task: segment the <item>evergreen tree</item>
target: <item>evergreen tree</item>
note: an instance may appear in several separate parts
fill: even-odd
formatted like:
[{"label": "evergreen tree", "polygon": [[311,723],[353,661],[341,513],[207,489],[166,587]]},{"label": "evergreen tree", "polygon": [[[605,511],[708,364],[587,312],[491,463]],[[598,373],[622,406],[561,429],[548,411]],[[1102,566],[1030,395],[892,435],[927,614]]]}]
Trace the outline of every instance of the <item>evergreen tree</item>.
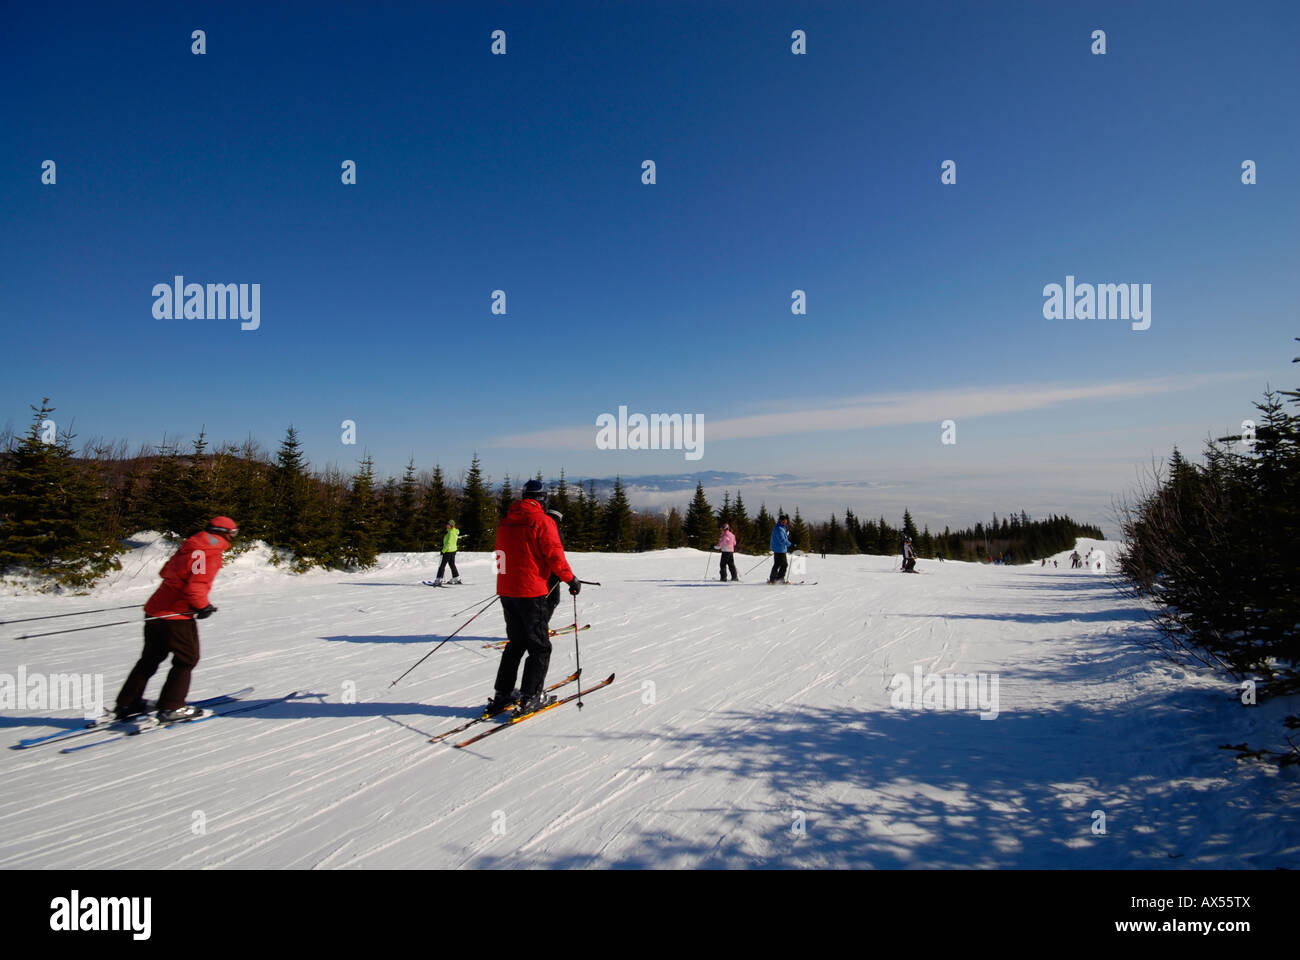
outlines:
[{"label": "evergreen tree", "polygon": [[70,434],[47,437],[45,424],[54,410],[45,398],[39,408],[33,406],[34,416],[30,430],[3,460],[0,470],[0,570],[23,568],[50,576],[65,586],[87,586],[110,569],[120,569],[116,556],[122,549],[104,520],[108,497],[97,487],[95,475],[73,459]]},{"label": "evergreen tree", "polygon": [[696,493],[687,511],[684,526],[686,545],[697,549],[706,550],[716,542],[717,528],[712,509],[707,500],[701,481],[697,481]]},{"label": "evergreen tree", "polygon": [[583,526],[586,536],[586,545],[583,549],[592,550],[603,549],[600,545],[603,538],[603,509],[595,493],[594,480],[589,479],[587,492],[583,505],[584,514],[583,519]]},{"label": "evergreen tree", "polygon": [[903,520],[902,533],[906,536],[911,538],[915,542],[920,536],[909,510],[905,509]]},{"label": "evergreen tree", "polygon": [[182,501],[185,505],[188,516],[183,522],[182,529],[185,535],[203,529],[214,516],[222,513],[214,499],[213,492],[213,477],[209,458],[206,454],[207,442],[205,430],[201,429],[193,444],[194,449],[182,483]]},{"label": "evergreen tree", "polygon": [[801,517],[797,507],[794,516],[789,525],[792,548],[806,551],[810,550],[810,535],[806,524]]},{"label": "evergreen tree", "polygon": [[613,492],[605,508],[604,523],[604,536],[605,544],[603,549],[614,552],[629,552],[635,547],[632,513],[620,477],[616,477]]},{"label": "evergreen tree", "polygon": [[269,519],[270,542],[274,546],[293,551],[297,555],[295,565],[299,570],[311,565],[312,559],[304,549],[316,520],[310,479],[307,473],[307,465],[295,430],[291,424],[278,451],[272,483],[272,509]]},{"label": "evergreen tree", "polygon": [[[345,529],[348,495],[348,486],[337,466],[324,467],[319,474],[311,476],[309,485],[312,522],[306,532],[300,552],[313,563],[332,570],[344,566],[348,550],[345,540]],[[303,569],[307,564],[298,564]]]},{"label": "evergreen tree", "polygon": [[664,534],[664,544],[666,548],[672,549],[681,547],[685,545],[685,535],[682,518],[676,507],[672,507],[669,512],[665,525]]},{"label": "evergreen tree", "polygon": [[479,459],[475,453],[462,492],[462,507],[459,527],[466,550],[490,551],[494,548],[497,516],[497,508],[482,473]]},{"label": "evergreen tree", "polygon": [[421,549],[418,533],[418,518],[421,499],[413,456],[408,462],[398,489],[396,525],[394,540],[397,550],[403,552],[413,552]]},{"label": "evergreen tree", "polygon": [[446,486],[440,465],[435,465],[430,481],[424,490],[421,504],[420,521],[422,536],[420,550],[427,552],[437,551],[441,549],[447,521],[455,518],[455,510],[451,496]]},{"label": "evergreen tree", "polygon": [[399,515],[399,484],[393,477],[387,477],[380,491],[379,500],[379,528],[381,551],[385,553],[399,551],[402,542]]},{"label": "evergreen tree", "polygon": [[832,513],[825,539],[827,552],[838,555],[849,554],[856,552],[848,533],[847,526],[838,524],[836,518]]},{"label": "evergreen tree", "polygon": [[373,461],[368,453],[360,463],[360,469],[353,477],[344,517],[344,564],[354,569],[361,569],[371,566],[376,562],[380,544],[381,528],[379,505],[375,498]]},{"label": "evergreen tree", "polygon": [[590,549],[590,537],[586,519],[589,514],[587,503],[586,493],[581,484],[576,484],[576,493],[570,501],[570,510],[564,511],[566,522],[566,550],[586,551]]},{"label": "evergreen tree", "polygon": [[754,536],[752,525],[745,508],[741,492],[738,490],[736,497],[731,510],[731,526],[737,540],[737,552],[746,552],[751,549]]},{"label": "evergreen tree", "polygon": [[187,536],[194,531],[187,529],[190,518],[190,511],[184,500],[184,481],[185,471],[181,462],[177,445],[164,437],[147,478],[137,520],[149,529],[154,529],[171,538]]},{"label": "evergreen tree", "polygon": [[562,514],[567,520],[571,511],[567,482],[564,469],[561,468],[558,484],[550,493],[549,500],[551,507]]},{"label": "evergreen tree", "polygon": [[241,533],[234,547],[234,552],[246,551],[256,539],[270,542],[274,504],[272,498],[272,476],[274,472],[257,443],[249,437],[240,448],[226,447],[219,458],[216,488],[218,505],[226,510],[234,508],[229,514],[239,524]]},{"label": "evergreen tree", "polygon": [[776,520],[766,509],[765,503],[761,503],[759,512],[754,520],[754,536],[753,547],[755,553],[762,554],[770,552],[770,540]]},{"label": "evergreen tree", "polygon": [[504,519],[515,499],[510,478],[507,474],[503,480],[500,493],[498,500],[498,519]]}]

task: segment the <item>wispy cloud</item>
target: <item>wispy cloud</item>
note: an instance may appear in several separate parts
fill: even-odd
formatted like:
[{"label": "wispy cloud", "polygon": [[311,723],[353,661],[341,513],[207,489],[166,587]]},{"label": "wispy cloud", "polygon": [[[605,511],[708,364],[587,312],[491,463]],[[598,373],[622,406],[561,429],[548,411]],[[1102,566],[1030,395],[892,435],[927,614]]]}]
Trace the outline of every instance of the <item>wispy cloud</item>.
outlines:
[{"label": "wispy cloud", "polygon": [[[802,409],[719,419],[710,418],[706,411],[705,438],[707,443],[800,434],[855,430],[1019,413],[1090,400],[1105,401],[1166,394],[1259,377],[1257,372],[1238,372],[1163,377],[1076,385],[1032,383],[951,390],[929,390],[848,397]],[[596,410],[589,425],[499,436],[487,445],[499,448],[540,448],[556,450],[586,450],[594,447]]]}]

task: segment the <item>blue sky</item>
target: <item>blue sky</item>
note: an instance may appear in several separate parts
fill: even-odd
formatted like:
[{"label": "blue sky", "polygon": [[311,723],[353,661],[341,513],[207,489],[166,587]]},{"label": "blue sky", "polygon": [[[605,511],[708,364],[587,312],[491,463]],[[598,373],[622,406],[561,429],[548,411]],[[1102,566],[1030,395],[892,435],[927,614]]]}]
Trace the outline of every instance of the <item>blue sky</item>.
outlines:
[{"label": "blue sky", "polygon": [[[13,8],[0,38],[0,82],[6,92],[0,160],[0,326],[12,351],[0,391],[0,422],[26,423],[28,406],[47,394],[79,433],[157,442],[164,434],[276,443],[293,422],[315,463],[352,464],[363,448],[394,473],[410,458],[459,470],[477,449],[488,473],[610,475],[732,470],[876,484],[847,502],[843,487],[801,489],[804,511],[902,512],[963,524],[1006,509],[1059,510],[1101,521],[1141,464],[1239,425],[1266,382],[1294,387],[1300,207],[1297,35],[1300,5],[1172,3],[654,4],[162,5]],[[704,459],[691,464],[678,452],[596,450],[594,418],[618,408],[705,416]],[[1152,284],[1152,327],[1134,332],[1125,320],[1044,320],[1042,287],[1070,275],[1087,282]],[[234,320],[155,320],[151,289],[180,273],[190,282],[261,283],[261,328],[243,332]],[[940,411],[958,422],[958,444],[940,446]],[[342,419],[357,421],[358,446],[340,444]],[[807,291],[808,315],[790,314],[791,290]],[[492,290],[506,291],[508,315],[490,314]],[[1106,30],[1107,55],[1090,54],[1092,30]],[[790,53],[793,29],[807,31],[807,55]],[[206,30],[207,54],[191,54],[191,30]],[[506,30],[507,55],[489,53],[494,29]],[[357,185],[340,184],[342,161],[357,162]],[[957,184],[940,184],[940,163],[957,162]],[[57,162],[57,184],[39,182],[44,160]],[[1246,159],[1259,165],[1256,186],[1239,180]],[[645,159],[656,161],[657,183],[640,183]]]}]

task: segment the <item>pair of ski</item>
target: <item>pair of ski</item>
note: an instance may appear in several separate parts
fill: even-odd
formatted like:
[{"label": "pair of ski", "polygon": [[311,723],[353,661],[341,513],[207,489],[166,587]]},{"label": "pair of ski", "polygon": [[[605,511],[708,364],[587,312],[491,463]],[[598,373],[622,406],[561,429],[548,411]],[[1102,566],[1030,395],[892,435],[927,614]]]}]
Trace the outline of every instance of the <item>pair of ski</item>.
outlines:
[{"label": "pair of ski", "polygon": [[[293,699],[298,696],[298,690],[280,697],[227,710],[209,710],[202,716],[189,720],[166,722],[151,717],[124,721],[122,731],[114,736],[84,744],[62,748],[61,753],[72,753],[162,729],[180,729],[209,720],[230,715],[258,710]],[[207,708],[239,701],[254,689],[249,687],[236,693],[198,702],[193,705]]]},{"label": "pair of ski", "polygon": [[[583,696],[610,685],[616,677],[612,674],[604,680],[586,689],[555,701],[537,710],[511,717],[505,722],[453,745],[457,749],[466,747],[478,741],[540,714],[578,699]],[[454,728],[429,738],[431,743],[441,742],[476,725],[498,717],[507,712],[511,708],[507,706],[493,713],[480,715]],[[549,693],[567,685],[579,681],[581,671],[577,671],[565,678],[545,688],[544,692]]]},{"label": "pair of ski", "polygon": [[423,580],[420,582],[424,585],[434,587],[446,587],[458,585],[466,585],[463,580],[456,584],[450,581],[438,582],[427,580]]},{"label": "pair of ski", "polygon": [[[12,749],[25,749],[87,737],[99,733],[112,733],[116,735],[83,744],[62,748],[61,753],[70,753],[159,729],[187,725],[220,716],[259,709],[280,702],[286,701],[297,695],[296,691],[283,697],[226,711],[208,713],[192,720],[169,723],[159,721],[143,713],[119,720],[109,714],[90,722],[81,728],[20,740]],[[241,700],[254,691],[252,686],[238,691],[197,701],[192,704],[205,710]]]},{"label": "pair of ski", "polygon": [[[81,728],[73,729],[33,738],[24,738],[14,745],[13,749],[26,749],[37,746],[88,736],[100,731],[109,730],[125,729],[134,723],[138,723],[148,716],[147,712],[135,714],[119,720],[109,711],[100,717],[87,723]],[[253,691],[253,687],[248,687],[234,693],[222,695],[194,702],[193,706],[207,708],[240,699]]]},{"label": "pair of ski", "polygon": [[[559,629],[548,629],[548,638],[574,632],[573,624]],[[483,649],[502,649],[508,644],[509,640],[497,640],[483,645]],[[584,631],[591,628],[591,624],[587,624],[578,628],[579,631]]]}]

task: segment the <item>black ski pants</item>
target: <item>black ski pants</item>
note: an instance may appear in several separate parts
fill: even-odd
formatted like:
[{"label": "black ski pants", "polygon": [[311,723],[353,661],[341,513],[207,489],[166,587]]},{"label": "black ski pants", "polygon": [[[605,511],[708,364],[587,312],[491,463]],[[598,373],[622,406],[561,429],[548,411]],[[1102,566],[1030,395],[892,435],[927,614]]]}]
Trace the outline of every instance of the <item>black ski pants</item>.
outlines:
[{"label": "black ski pants", "polygon": [[150,679],[168,656],[172,656],[172,664],[158,701],[158,710],[173,710],[185,705],[190,685],[192,671],[200,659],[199,637],[195,620],[191,618],[150,620],[144,624],[144,649],[120,691],[115,704],[121,709],[128,709],[142,699]]},{"label": "black ski pants", "polygon": [[500,597],[505,619],[508,641],[503,652],[494,688],[499,695],[508,695],[513,691],[521,660],[527,655],[520,687],[522,698],[526,700],[540,692],[544,684],[552,649],[548,633],[549,610],[548,596],[528,598]]},{"label": "black ski pants", "polygon": [[720,569],[720,579],[725,582],[728,578],[727,574],[730,570],[731,579],[738,580],[738,577],[734,560],[734,552],[725,551],[721,552]]},{"label": "black ski pants", "polygon": [[784,579],[787,571],[787,553],[782,552],[774,554],[774,564],[769,578],[769,582],[775,582]]},{"label": "black ski pants", "polygon": [[437,572],[436,579],[441,580],[444,572],[449,564],[453,578],[458,578],[459,576],[455,561],[456,551],[442,553],[442,558]]}]

